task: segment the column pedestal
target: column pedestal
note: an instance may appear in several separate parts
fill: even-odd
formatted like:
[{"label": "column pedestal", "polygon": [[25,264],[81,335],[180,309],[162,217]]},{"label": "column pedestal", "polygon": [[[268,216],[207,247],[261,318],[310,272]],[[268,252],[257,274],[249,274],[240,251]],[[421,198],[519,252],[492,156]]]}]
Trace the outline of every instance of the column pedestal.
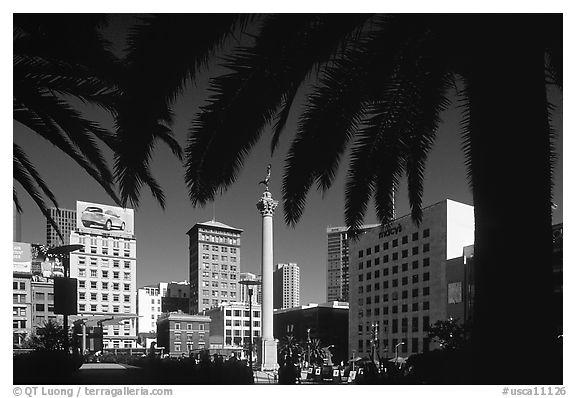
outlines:
[{"label": "column pedestal", "polygon": [[266,190],[256,205],[262,216],[262,323],[261,343],[259,345],[258,362],[262,371],[276,371],[279,367],[277,360],[277,345],[273,335],[273,213],[279,201],[273,200],[270,192]]}]

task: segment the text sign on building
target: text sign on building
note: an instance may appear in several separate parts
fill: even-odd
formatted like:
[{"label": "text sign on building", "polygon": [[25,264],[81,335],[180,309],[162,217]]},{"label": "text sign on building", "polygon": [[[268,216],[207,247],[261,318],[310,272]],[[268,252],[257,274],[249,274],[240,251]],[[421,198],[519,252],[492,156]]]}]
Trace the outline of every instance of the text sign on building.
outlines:
[{"label": "text sign on building", "polygon": [[32,255],[31,244],[18,242],[13,242],[13,272],[20,273],[31,273]]},{"label": "text sign on building", "polygon": [[33,281],[39,282],[52,283],[54,278],[64,277],[64,267],[61,258],[57,256],[47,255],[48,247],[40,244],[31,244],[32,260],[32,267],[31,269]]},{"label": "text sign on building", "polygon": [[456,304],[462,302],[462,282],[455,282],[453,283],[449,283],[448,286],[448,304]]},{"label": "text sign on building", "polygon": [[124,208],[93,203],[89,202],[77,201],[76,206],[77,218],[76,225],[79,231],[89,233],[96,233],[100,234],[105,233],[118,236],[132,238],[134,235],[134,213],[133,209]]}]

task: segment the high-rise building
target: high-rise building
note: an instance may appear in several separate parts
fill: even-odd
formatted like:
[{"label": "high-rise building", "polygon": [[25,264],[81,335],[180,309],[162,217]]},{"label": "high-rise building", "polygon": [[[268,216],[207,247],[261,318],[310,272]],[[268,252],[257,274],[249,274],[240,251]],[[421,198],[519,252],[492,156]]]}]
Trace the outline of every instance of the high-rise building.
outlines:
[{"label": "high-rise building", "polygon": [[196,314],[217,306],[222,303],[238,301],[239,287],[241,235],[244,231],[213,220],[195,224],[187,233],[189,237],[190,293],[190,314]]},{"label": "high-rise building", "polygon": [[[252,304],[262,304],[262,284],[257,285],[252,285],[249,287],[253,290],[252,297]],[[240,272],[240,281],[257,281],[261,283],[261,275],[257,275],[252,273],[246,272]],[[248,286],[240,284],[239,301],[241,302],[249,302],[249,297]]]},{"label": "high-rise building", "polygon": [[70,254],[70,277],[78,279],[78,318],[90,318],[106,320],[103,331],[104,348],[129,348],[136,347],[137,334],[136,329],[137,312],[136,275],[136,239],[134,233],[134,210],[85,202],[77,202],[77,229],[71,233],[70,243],[83,245],[81,249]]},{"label": "high-rise building", "polygon": [[273,300],[274,309],[283,309],[296,307],[300,305],[300,269],[296,263],[290,263],[286,264],[277,264],[273,273]]},{"label": "high-rise building", "polygon": [[46,242],[47,246],[57,246],[70,244],[70,235],[76,228],[76,210],[64,209],[50,208],[49,211],[52,218],[57,224],[64,239],[61,240],[55,228],[46,219]]},{"label": "high-rise building", "polygon": [[[326,231],[327,235],[327,301],[342,301],[347,302],[349,298],[349,272],[348,268],[349,258],[349,227],[328,227]],[[371,225],[365,225],[360,228],[360,231],[371,229],[379,226],[379,224],[373,224]]]},{"label": "high-rise building", "polygon": [[380,357],[393,357],[397,344],[399,357],[427,351],[435,345],[427,338],[429,326],[440,320],[448,320],[448,301],[449,289],[446,270],[449,260],[463,256],[464,248],[474,243],[474,207],[447,199],[423,209],[422,223],[418,226],[414,223],[409,215],[399,218],[380,228],[368,230],[357,240],[350,243],[350,285],[349,352],[359,356],[370,353],[376,332],[379,344],[375,348]]}]

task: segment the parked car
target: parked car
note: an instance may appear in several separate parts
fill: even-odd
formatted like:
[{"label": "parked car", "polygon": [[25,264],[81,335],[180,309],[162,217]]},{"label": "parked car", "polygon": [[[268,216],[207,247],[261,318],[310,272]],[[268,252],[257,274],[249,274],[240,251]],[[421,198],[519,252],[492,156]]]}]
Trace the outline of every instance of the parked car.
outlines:
[{"label": "parked car", "polygon": [[85,207],[81,217],[82,224],[86,227],[98,226],[107,230],[116,229],[125,230],[126,225],[120,216],[110,209],[105,211],[101,208],[93,206]]}]

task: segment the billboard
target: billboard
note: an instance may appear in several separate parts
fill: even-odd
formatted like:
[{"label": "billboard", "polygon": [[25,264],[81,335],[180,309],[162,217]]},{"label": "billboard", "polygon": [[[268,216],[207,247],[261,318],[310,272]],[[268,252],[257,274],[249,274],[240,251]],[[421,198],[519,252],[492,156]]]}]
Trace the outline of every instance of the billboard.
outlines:
[{"label": "billboard", "polygon": [[31,244],[18,242],[13,242],[13,272],[18,273],[25,273],[30,274],[32,269],[32,251]]},{"label": "billboard", "polygon": [[64,277],[64,267],[61,257],[49,255],[47,253],[48,247],[40,244],[32,244],[31,247],[32,259],[31,263],[32,280],[39,282],[47,282],[52,283],[54,278]]},{"label": "billboard", "polygon": [[77,223],[77,229],[82,232],[113,235],[132,238],[134,235],[134,213],[133,209],[129,209],[88,202],[76,201]]}]

